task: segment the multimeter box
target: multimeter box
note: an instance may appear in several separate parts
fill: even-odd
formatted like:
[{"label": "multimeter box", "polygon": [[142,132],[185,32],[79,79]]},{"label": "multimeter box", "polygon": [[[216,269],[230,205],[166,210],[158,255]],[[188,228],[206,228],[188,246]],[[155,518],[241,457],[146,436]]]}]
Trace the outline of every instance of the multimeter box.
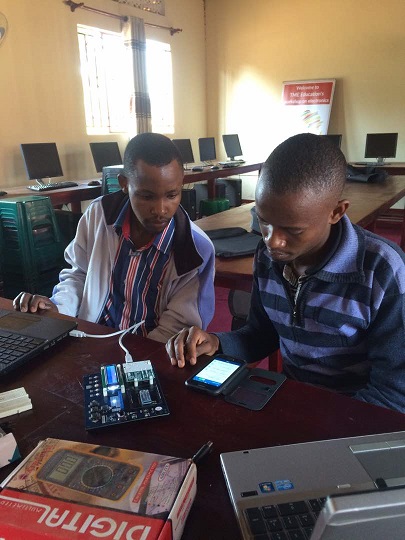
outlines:
[{"label": "multimeter box", "polygon": [[1,484],[0,501],[1,538],[16,540],[64,539],[69,540],[84,540],[98,538],[110,540],[180,540],[187,516],[196,494],[196,465],[187,459],[50,438],[41,442],[10,476]]}]

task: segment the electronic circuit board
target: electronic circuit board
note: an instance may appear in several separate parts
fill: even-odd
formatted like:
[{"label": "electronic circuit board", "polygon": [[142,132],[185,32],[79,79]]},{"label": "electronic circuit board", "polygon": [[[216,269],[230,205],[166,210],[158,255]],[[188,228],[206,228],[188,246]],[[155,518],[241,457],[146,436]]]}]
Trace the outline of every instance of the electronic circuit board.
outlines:
[{"label": "electronic circuit board", "polygon": [[85,414],[85,426],[87,430],[129,422],[170,415],[170,413],[155,372],[149,359],[144,361],[130,362],[122,364],[111,364],[102,366],[99,373],[84,376]]}]

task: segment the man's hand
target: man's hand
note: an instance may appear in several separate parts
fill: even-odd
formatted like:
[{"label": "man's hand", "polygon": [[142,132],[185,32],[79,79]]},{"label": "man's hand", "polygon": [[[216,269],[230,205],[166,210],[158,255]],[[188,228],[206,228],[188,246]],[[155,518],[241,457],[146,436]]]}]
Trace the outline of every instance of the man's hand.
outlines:
[{"label": "man's hand", "polygon": [[13,306],[15,310],[23,312],[29,312],[34,313],[40,310],[54,311],[56,312],[58,311],[57,307],[48,297],[39,295],[34,295],[30,293],[25,292],[21,292],[13,301]]},{"label": "man's hand", "polygon": [[185,328],[167,341],[166,350],[172,365],[177,365],[182,369],[185,365],[187,360],[191,365],[195,365],[197,361],[197,357],[204,354],[212,355],[219,349],[219,340],[217,336],[208,333],[195,326],[189,328]]}]

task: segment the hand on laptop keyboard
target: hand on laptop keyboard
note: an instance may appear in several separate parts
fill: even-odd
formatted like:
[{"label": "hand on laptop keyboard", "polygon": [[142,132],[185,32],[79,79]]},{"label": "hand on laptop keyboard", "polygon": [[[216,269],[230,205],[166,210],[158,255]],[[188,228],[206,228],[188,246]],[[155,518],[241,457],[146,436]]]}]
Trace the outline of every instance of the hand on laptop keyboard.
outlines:
[{"label": "hand on laptop keyboard", "polygon": [[30,293],[26,292],[21,292],[13,301],[13,306],[16,311],[35,313],[36,312],[42,310],[58,312],[57,306],[51,301],[48,297],[40,295],[34,295]]}]

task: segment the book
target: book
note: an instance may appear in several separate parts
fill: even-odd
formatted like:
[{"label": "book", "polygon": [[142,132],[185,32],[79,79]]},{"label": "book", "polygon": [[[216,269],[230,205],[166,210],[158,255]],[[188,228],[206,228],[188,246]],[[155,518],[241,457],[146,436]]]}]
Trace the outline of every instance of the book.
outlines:
[{"label": "book", "polygon": [[1,485],[0,500],[0,536],[6,540],[27,540],[52,539],[81,540],[100,538],[111,540],[180,540],[188,513],[196,494],[196,467],[192,460],[98,445],[48,438],[40,443]]}]

